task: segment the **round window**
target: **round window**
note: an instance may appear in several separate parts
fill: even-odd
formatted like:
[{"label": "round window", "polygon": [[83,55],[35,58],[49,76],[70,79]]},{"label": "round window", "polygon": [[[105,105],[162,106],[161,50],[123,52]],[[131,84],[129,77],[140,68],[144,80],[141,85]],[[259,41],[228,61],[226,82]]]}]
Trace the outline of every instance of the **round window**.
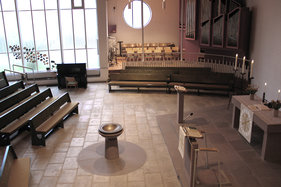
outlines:
[{"label": "round window", "polygon": [[[126,6],[123,12],[123,17],[126,23],[131,27],[136,29],[140,29],[142,26],[141,20],[142,22],[141,15],[141,1],[139,0],[135,0],[131,2],[131,6],[129,6],[129,4]],[[148,4],[147,4],[143,2],[143,21],[144,27],[149,24],[150,21],[152,16],[152,12],[151,9]]]}]

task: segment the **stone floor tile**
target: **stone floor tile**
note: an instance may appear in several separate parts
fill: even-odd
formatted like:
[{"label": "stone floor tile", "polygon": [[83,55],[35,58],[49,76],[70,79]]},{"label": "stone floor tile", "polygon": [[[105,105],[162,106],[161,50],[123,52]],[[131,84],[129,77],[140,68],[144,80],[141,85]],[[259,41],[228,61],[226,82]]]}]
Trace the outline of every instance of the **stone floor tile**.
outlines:
[{"label": "stone floor tile", "polygon": [[59,175],[58,183],[74,183],[77,171],[76,169],[74,170],[62,170],[60,177]]},{"label": "stone floor tile", "polygon": [[42,187],[52,187],[56,186],[56,183],[58,179],[58,177],[43,177],[41,181],[39,186]]},{"label": "stone floor tile", "polygon": [[83,146],[84,140],[84,138],[72,138],[72,140],[70,144],[70,146]]},{"label": "stone floor tile", "polygon": [[77,158],[75,157],[67,157],[65,160],[65,161],[63,165],[63,169],[77,169],[78,167]]},{"label": "stone floor tile", "polygon": [[44,176],[59,176],[62,168],[62,164],[48,164],[47,168],[45,169]]},{"label": "stone floor tile", "polygon": [[39,184],[42,177],[43,177],[44,171],[42,170],[31,170],[30,172],[31,178],[31,182],[29,183],[34,184]]},{"label": "stone floor tile", "polygon": [[92,185],[92,176],[77,176],[75,180],[75,182],[73,186],[76,187],[91,187]]},{"label": "stone floor tile", "polygon": [[49,161],[49,163],[64,163],[65,157],[66,157],[66,153],[62,152],[64,153],[59,153],[61,152],[57,153],[53,153],[53,155],[51,157]]}]

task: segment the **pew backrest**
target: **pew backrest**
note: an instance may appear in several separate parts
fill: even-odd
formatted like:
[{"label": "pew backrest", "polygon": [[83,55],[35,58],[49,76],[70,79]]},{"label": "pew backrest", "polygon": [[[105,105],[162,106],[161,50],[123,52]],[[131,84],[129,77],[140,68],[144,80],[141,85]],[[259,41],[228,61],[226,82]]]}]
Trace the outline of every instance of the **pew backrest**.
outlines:
[{"label": "pew backrest", "polygon": [[170,77],[168,75],[164,74],[156,73],[158,74],[142,73],[111,73],[109,76],[109,80],[112,81],[149,81],[154,82],[152,81],[159,82],[168,82]]},{"label": "pew backrest", "polygon": [[24,89],[25,87],[23,81],[19,81],[13,84],[0,89],[0,99],[2,99],[15,92],[20,88]]},{"label": "pew backrest", "polygon": [[50,117],[53,114],[57,111],[66,103],[72,102],[71,101],[70,97],[68,93],[65,93],[59,97],[53,102],[47,106],[42,110],[30,119],[30,125],[32,130],[34,130]]},{"label": "pew backrest", "polygon": [[35,92],[39,93],[39,89],[37,84],[34,84],[18,92],[17,93],[10,96],[0,101],[0,112],[2,112],[7,109],[18,103],[32,95]]},{"label": "pew backrest", "polygon": [[0,117],[0,129],[1,129],[16,119],[17,119],[22,116],[33,108],[37,106],[39,104],[44,101],[49,97],[53,97],[53,96],[49,87],[48,89],[45,90],[21,104],[9,111],[1,116]]},{"label": "pew backrest", "polygon": [[0,88],[3,88],[8,86],[9,84],[7,80],[7,79],[6,75],[4,71],[0,72]]}]

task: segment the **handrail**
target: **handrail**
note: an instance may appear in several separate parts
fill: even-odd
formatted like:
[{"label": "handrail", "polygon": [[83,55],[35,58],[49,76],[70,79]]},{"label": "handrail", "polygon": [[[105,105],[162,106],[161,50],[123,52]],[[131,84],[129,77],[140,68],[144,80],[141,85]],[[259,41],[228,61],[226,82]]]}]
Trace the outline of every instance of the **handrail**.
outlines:
[{"label": "handrail", "polygon": [[[23,68],[23,70],[25,73],[24,69],[28,69],[32,70],[33,78],[35,84],[35,80],[34,69],[29,67],[15,64],[13,64],[13,69],[14,71],[14,67],[19,67]],[[27,73],[26,75],[26,81],[28,80]],[[27,83],[28,82],[26,82],[26,83]]]},{"label": "handrail", "polygon": [[8,71],[14,73],[20,74],[21,75],[21,79],[26,83],[27,83],[27,73],[24,73],[12,70],[6,69],[4,69],[4,71]]}]

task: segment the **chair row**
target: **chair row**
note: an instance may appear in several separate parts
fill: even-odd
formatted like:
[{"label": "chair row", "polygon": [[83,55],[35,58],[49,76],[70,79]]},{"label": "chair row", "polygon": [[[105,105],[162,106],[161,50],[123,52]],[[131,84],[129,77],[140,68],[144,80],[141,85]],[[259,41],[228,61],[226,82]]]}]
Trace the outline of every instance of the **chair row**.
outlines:
[{"label": "chair row", "polygon": [[[174,46],[174,44],[172,43],[144,43],[144,47],[163,47]],[[142,43],[135,43],[131,44],[133,43],[130,43],[126,44],[122,44],[121,47],[124,48],[131,48],[140,47],[138,48],[142,47]]]}]

